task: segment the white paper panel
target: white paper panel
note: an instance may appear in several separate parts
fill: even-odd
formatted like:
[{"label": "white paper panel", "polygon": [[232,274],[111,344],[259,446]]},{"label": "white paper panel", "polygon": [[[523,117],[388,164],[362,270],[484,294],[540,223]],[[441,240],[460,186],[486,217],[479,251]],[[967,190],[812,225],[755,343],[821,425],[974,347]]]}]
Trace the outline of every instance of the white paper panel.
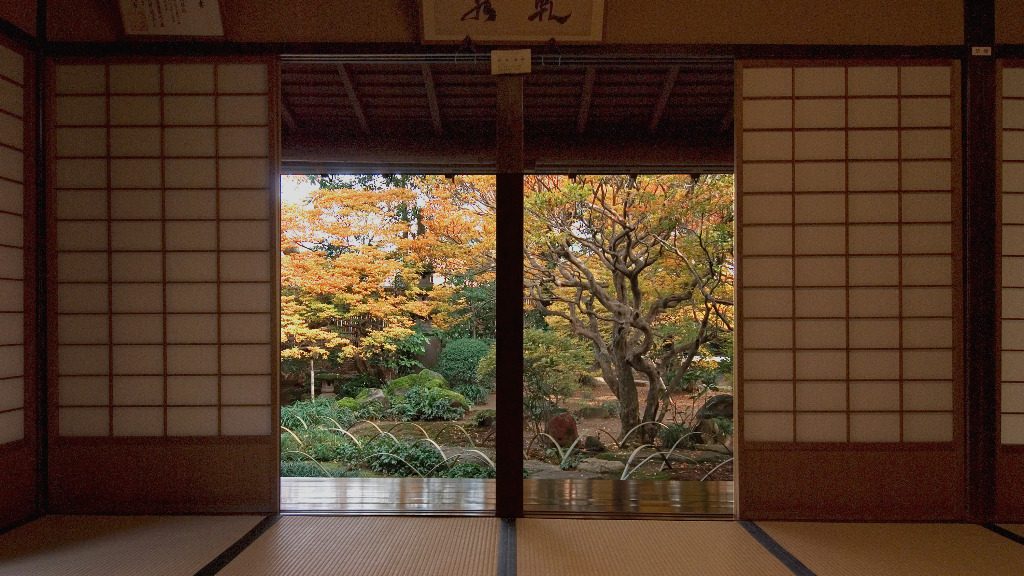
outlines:
[{"label": "white paper panel", "polygon": [[[739,212],[742,341],[740,355],[745,440],[788,442],[947,442],[952,440],[955,306],[953,298],[954,216],[959,184],[953,161],[959,136],[953,128],[956,72],[951,65],[865,66],[741,66]],[[1024,193],[1024,161],[1020,171],[1003,175]],[[1020,202],[1019,217],[1024,224],[1024,201]],[[1024,304],[1024,271],[1020,279]],[[1020,364],[1024,383],[1024,352]]]},{"label": "white paper panel", "polygon": [[[99,65],[57,64],[53,117],[56,128],[53,191],[58,207],[57,248],[60,427],[62,436],[271,435],[275,358],[273,239],[271,152],[275,146],[270,126],[269,70],[266,63],[192,63],[180,60],[168,63],[137,61]],[[6,237],[17,233],[16,226],[0,221],[0,271],[22,267],[19,254],[2,252]],[[18,174],[16,167],[0,149],[0,176]],[[8,206],[10,193],[0,184],[0,206]],[[16,132],[0,122],[0,141]],[[0,328],[8,320],[0,307]],[[0,103],[13,100],[0,91]],[[0,295],[11,289],[0,285]]]}]

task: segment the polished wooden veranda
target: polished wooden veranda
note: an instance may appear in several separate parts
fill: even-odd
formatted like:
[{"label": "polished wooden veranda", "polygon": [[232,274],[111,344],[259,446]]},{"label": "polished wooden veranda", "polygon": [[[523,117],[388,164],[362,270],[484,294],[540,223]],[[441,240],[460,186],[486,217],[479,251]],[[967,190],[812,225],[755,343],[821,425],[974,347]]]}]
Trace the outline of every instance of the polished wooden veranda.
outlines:
[{"label": "polished wooden veranda", "polygon": [[[670,481],[567,479],[526,479],[524,483],[524,510],[527,515],[572,517],[601,516],[613,518],[666,517],[687,517],[732,518],[734,502],[732,481]],[[495,481],[477,479],[397,478],[281,478],[281,511],[286,513],[466,515],[494,515],[496,501]]]}]

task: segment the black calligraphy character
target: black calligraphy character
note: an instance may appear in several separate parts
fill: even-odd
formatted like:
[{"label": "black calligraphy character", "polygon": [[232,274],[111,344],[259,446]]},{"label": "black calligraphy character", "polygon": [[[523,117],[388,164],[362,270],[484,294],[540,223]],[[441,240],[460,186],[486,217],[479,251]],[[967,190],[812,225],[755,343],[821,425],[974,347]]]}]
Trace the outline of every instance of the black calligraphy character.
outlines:
[{"label": "black calligraphy character", "polygon": [[496,12],[493,7],[490,0],[474,0],[475,5],[462,15],[461,19],[462,21],[471,20],[481,20],[481,15],[482,13],[486,21],[496,21]]},{"label": "black calligraphy character", "polygon": [[563,15],[556,15],[554,12],[554,0],[535,0],[535,12],[529,16],[528,20],[532,21],[536,20],[540,22],[544,21],[546,16],[548,20],[552,20],[564,25],[571,16],[571,12]]}]

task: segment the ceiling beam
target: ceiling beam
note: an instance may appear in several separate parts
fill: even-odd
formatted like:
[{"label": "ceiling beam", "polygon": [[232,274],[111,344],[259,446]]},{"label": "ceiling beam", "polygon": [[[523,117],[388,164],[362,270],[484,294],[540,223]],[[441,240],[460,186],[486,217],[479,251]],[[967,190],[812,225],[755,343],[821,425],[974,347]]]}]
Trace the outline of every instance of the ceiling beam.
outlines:
[{"label": "ceiling beam", "polygon": [[[282,144],[282,169],[285,174],[355,173],[494,173],[498,166],[494,135],[481,133],[451,134],[440,138],[429,134],[348,136],[326,130],[316,133],[308,131],[285,135]],[[730,134],[700,133],[663,136],[610,134],[598,132],[581,136],[573,134],[537,135],[530,138],[530,147],[524,152],[524,167],[527,173],[727,173],[733,171],[733,142]]]},{"label": "ceiling beam", "polygon": [[676,83],[680,70],[680,66],[672,66],[669,69],[662,86],[662,90],[658,100],[652,113],[648,127],[648,132],[652,133],[656,132],[661,121]]},{"label": "ceiling beam", "polygon": [[592,66],[586,67],[583,89],[577,118],[576,129],[577,134],[581,134],[585,132],[589,118],[593,89],[596,77],[596,68]]},{"label": "ceiling beam", "polygon": [[338,64],[337,69],[340,76],[347,96],[359,124],[361,130],[366,134],[370,133],[369,127],[365,113],[357,95],[354,84],[346,67],[345,64]]},{"label": "ceiling beam", "polygon": [[436,90],[436,86],[434,81],[430,64],[424,62],[421,66],[424,80],[433,129],[435,134],[439,136],[443,135],[443,126],[441,120],[439,105]]}]

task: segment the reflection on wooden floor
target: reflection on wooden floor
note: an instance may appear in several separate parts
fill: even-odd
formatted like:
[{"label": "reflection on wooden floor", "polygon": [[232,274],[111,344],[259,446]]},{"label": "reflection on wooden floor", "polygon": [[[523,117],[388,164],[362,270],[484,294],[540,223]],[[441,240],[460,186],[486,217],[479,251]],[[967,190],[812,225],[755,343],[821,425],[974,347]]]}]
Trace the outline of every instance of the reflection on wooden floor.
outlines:
[{"label": "reflection on wooden floor", "polygon": [[733,481],[677,481],[577,479],[559,480],[525,479],[524,484],[524,512],[529,516],[578,516],[599,515],[609,517],[721,517],[732,518],[734,499]]},{"label": "reflection on wooden floor", "polygon": [[[390,514],[469,515],[493,515],[495,508],[495,481],[477,479],[365,478],[281,478],[281,511],[287,513]],[[565,480],[526,480],[524,484],[524,507],[526,515],[535,516],[677,517],[733,517],[733,481],[721,482],[569,479]]]}]

